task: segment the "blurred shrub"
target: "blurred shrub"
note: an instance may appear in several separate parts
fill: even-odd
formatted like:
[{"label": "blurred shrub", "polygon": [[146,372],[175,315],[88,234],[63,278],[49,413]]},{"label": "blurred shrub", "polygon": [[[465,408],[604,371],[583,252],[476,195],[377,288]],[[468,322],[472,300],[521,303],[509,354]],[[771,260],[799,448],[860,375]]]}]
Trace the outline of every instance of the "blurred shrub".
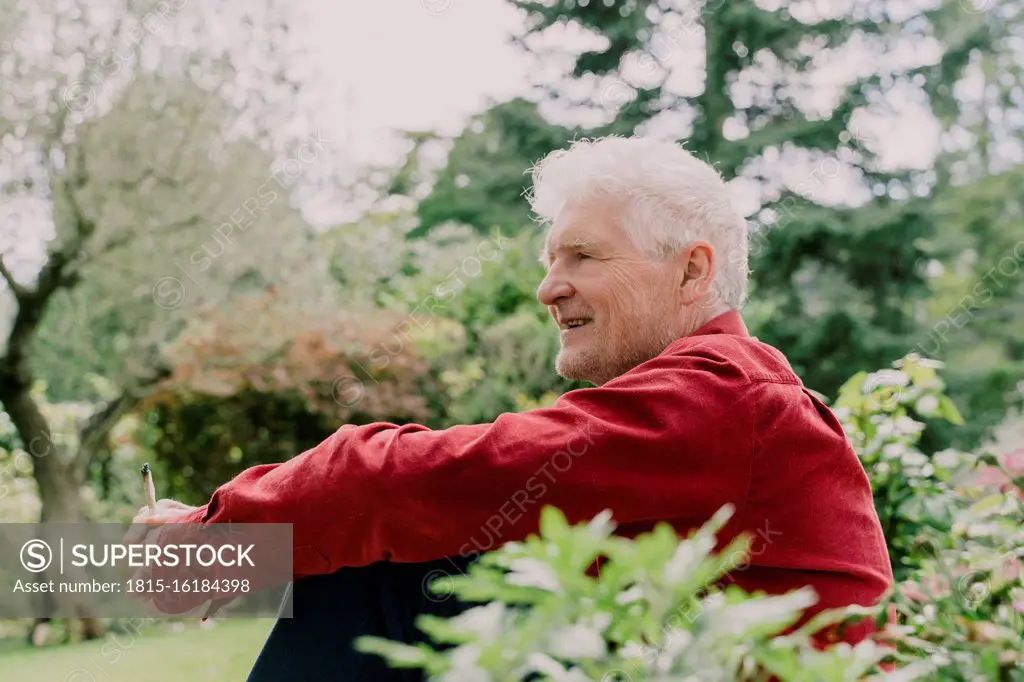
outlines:
[{"label": "blurred shrub", "polygon": [[[189,502],[204,502],[216,487],[251,465],[285,461],[322,441],[342,424],[375,421],[418,421],[426,419],[429,410],[419,385],[428,378],[426,365],[409,339],[394,328],[403,318],[385,311],[352,309],[327,311],[307,307],[303,301],[279,298],[273,290],[240,298],[230,316],[205,310],[166,352],[173,361],[173,375],[152,394],[140,410],[146,428],[138,431],[140,444],[156,453],[158,492]],[[375,353],[387,362],[374,363]]]}]

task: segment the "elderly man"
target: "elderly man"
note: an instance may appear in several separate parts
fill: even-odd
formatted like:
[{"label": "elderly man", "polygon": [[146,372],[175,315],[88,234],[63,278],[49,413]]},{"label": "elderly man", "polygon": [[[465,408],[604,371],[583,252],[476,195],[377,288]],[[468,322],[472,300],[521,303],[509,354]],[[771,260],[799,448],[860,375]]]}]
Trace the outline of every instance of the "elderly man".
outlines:
[{"label": "elderly man", "polygon": [[[205,506],[193,509],[163,501],[156,515],[142,514],[137,521],[155,523],[285,522],[294,524],[294,571],[299,576],[337,575],[352,567],[415,565],[481,551],[536,533],[541,506],[556,505],[575,523],[610,508],[622,534],[634,535],[666,520],[684,535],[729,502],[738,510],[722,535],[725,542],[744,530],[756,537],[749,567],[731,578],[743,588],[778,593],[811,584],[820,596],[819,608],[874,603],[892,581],[891,569],[866,476],[833,413],[802,385],[781,352],[750,336],[738,312],[746,296],[748,235],[745,220],[733,210],[719,174],[674,143],[612,137],[578,142],[545,158],[533,170],[532,208],[550,226],[542,259],[547,272],[536,293],[560,331],[561,347],[555,363],[559,375],[595,384],[560,396],[552,407],[499,415],[493,422],[433,430],[418,425],[345,425],[322,443],[282,464],[253,467],[217,490]],[[417,572],[403,578],[421,602]]]}]

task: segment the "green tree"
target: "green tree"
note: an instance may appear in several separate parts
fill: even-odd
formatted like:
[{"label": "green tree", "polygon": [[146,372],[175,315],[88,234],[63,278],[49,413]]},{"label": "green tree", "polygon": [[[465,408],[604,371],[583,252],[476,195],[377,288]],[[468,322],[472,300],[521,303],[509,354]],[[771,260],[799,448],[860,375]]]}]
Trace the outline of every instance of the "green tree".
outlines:
[{"label": "green tree", "polygon": [[[112,5],[107,13],[88,3],[0,1],[0,63],[4,92],[0,105],[0,291],[13,318],[5,321],[0,358],[0,401],[31,460],[44,522],[80,522],[87,511],[81,492],[92,462],[105,450],[109,432],[169,370],[161,351],[203,307],[222,305],[238,289],[266,286],[275,271],[297,287],[296,271],[315,277],[316,268],[296,269],[288,254],[307,240],[288,239],[289,249],[278,246],[281,231],[305,225],[287,204],[288,186],[277,188],[279,201],[263,201],[264,221],[276,223],[273,248],[266,238],[237,239],[240,246],[229,255],[231,222],[271,177],[277,144],[270,123],[290,106],[295,83],[284,77],[285,60],[279,60],[289,18],[282,4],[269,0],[255,8],[236,3],[211,7],[142,0]],[[55,403],[73,399],[94,406],[89,415],[78,420],[73,438],[59,439],[36,391],[38,379],[47,380]],[[237,26],[237,42],[212,40],[204,28],[215,16]],[[40,30],[55,38],[49,49],[37,50]],[[99,635],[98,621],[87,618],[86,637]],[[188,282],[175,266],[192,267]],[[109,379],[99,385],[91,380],[97,373]],[[250,59],[253,54],[274,55],[276,59]]]},{"label": "green tree", "polygon": [[[417,206],[418,226],[409,233],[410,238],[422,237],[442,223],[452,221],[470,226],[484,234],[497,227],[512,235],[532,226],[527,215],[528,207],[524,194],[529,184],[528,169],[539,159],[551,151],[563,146],[580,131],[547,122],[540,114],[535,103],[519,98],[493,106],[474,118],[462,133],[453,140],[445,166],[437,172],[429,193]],[[413,159],[420,151],[418,145],[411,153]]]}]

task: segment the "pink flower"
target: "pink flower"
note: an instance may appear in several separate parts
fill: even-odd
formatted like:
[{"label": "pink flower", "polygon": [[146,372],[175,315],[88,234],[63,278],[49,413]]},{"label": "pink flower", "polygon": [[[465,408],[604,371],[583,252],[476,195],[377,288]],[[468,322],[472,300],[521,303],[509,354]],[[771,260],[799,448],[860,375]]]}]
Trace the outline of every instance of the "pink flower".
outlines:
[{"label": "pink flower", "polygon": [[[1010,478],[1000,470],[993,467],[981,467],[973,481],[977,485],[998,487],[1001,492],[1006,492],[1016,488]],[[1024,450],[1017,450],[999,457],[1002,466],[1014,476],[1024,476]],[[1023,497],[1024,491],[1018,491]]]},{"label": "pink flower", "polygon": [[901,591],[904,596],[913,601],[924,603],[930,601],[930,597],[922,591],[916,583],[910,582],[906,582],[901,585]]},{"label": "pink flower", "polygon": [[1020,559],[1014,556],[1008,563],[1004,572],[1004,577],[1009,580],[1016,580],[1021,575],[1022,563]]}]

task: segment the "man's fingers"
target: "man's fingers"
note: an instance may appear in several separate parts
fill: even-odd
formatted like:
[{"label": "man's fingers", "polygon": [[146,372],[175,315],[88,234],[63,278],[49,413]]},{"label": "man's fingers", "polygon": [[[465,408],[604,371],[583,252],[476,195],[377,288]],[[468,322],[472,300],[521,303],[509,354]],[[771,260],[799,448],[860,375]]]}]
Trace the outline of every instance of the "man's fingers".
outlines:
[{"label": "man's fingers", "polygon": [[151,539],[155,539],[160,527],[165,524],[172,515],[157,515],[148,514],[137,516],[123,538],[124,544],[138,544],[142,543],[152,536]]},{"label": "man's fingers", "polygon": [[190,506],[172,499],[162,499],[157,501],[155,508],[151,509],[148,505],[140,507],[135,514],[135,518],[157,514],[158,515],[164,513],[171,513],[175,515],[193,510],[195,507]]},{"label": "man's fingers", "polygon": [[139,544],[143,542],[152,530],[147,524],[142,523],[135,521],[124,536],[123,541],[126,544]]},{"label": "man's fingers", "polygon": [[177,512],[186,511],[193,508],[175,500],[169,499],[159,499],[156,504],[156,512],[173,511]]},{"label": "man's fingers", "polygon": [[162,499],[157,502],[155,509],[151,509],[147,506],[141,507],[137,512],[132,522],[132,526],[124,538],[125,544],[138,544],[145,540],[148,534],[153,527],[161,526],[191,511],[195,508],[171,499]]}]

